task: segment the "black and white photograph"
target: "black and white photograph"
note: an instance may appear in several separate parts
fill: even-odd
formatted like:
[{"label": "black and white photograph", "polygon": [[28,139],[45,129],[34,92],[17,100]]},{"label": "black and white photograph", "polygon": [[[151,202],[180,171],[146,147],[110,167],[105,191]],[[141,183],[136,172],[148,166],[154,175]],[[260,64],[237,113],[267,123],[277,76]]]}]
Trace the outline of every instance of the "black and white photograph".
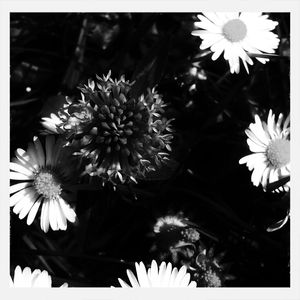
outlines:
[{"label": "black and white photograph", "polygon": [[114,289],[154,287],[185,288],[291,288],[291,280],[291,174],[290,146],[291,140],[291,11],[260,11],[230,11],[148,12],[67,12],[33,11],[9,13],[9,192],[7,198],[9,209],[9,287],[14,288],[105,288]]}]

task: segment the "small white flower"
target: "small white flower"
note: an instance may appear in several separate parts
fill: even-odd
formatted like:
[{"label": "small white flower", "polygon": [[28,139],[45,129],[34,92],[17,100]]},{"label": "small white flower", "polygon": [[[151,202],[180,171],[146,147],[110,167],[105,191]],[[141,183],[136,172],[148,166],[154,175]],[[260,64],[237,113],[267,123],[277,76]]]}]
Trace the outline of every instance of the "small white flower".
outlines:
[{"label": "small white flower", "polygon": [[166,262],[162,262],[159,268],[155,260],[153,260],[151,266],[147,271],[143,262],[135,263],[137,278],[131,270],[127,270],[127,275],[132,286],[129,285],[120,278],[118,279],[120,284],[122,288],[127,288],[134,287],[132,288],[147,287],[196,287],[196,281],[190,281],[190,275],[187,271],[187,267],[183,266],[179,270],[176,268],[172,268],[171,262],[166,265]]},{"label": "small white flower", "polygon": [[[283,177],[290,175],[290,130],[289,126],[290,120],[289,116],[283,123],[283,114],[279,115],[277,122],[275,122],[275,116],[270,109],[268,116],[267,123],[261,120],[259,116],[255,114],[255,123],[251,123],[245,132],[248,137],[247,141],[250,150],[254,153],[244,157],[238,162],[241,164],[246,164],[249,170],[253,170],[251,178],[252,183],[257,187],[260,183],[265,190],[267,185],[277,181]],[[279,191],[288,191],[290,185],[289,182],[279,188]]]},{"label": "small white flower", "polygon": [[158,218],[153,228],[153,230],[156,234],[157,233],[161,232],[161,229],[167,226],[168,227],[186,227],[187,225],[186,223],[187,219],[179,215],[169,215],[162,217]]},{"label": "small white flower", "polygon": [[[195,26],[202,29],[193,31],[192,34],[201,38],[202,42],[200,46],[202,50],[209,48],[213,52],[212,60],[216,60],[224,51],[224,59],[229,62],[231,73],[239,73],[240,69],[240,58],[249,74],[247,63],[252,66],[253,62],[248,53],[258,54],[267,53],[274,53],[278,46],[280,41],[277,35],[270,31],[277,27],[278,22],[270,20],[267,15],[264,15],[260,12],[228,12],[224,13],[220,12],[208,12],[198,16],[200,22],[195,22]],[[265,63],[270,59],[257,57],[255,58],[262,63]]]},{"label": "small white flower", "polygon": [[[20,266],[15,267],[14,276],[13,280],[10,276],[10,287],[25,288],[33,287],[34,288],[48,288],[52,287],[52,279],[50,275],[49,275],[47,271],[42,271],[38,269],[34,269],[33,273],[29,267],[24,268],[22,272],[22,270]],[[68,283],[64,283],[61,287],[68,287]]]},{"label": "small white flower", "polygon": [[54,230],[67,230],[67,220],[73,223],[76,219],[76,215],[73,208],[65,201],[67,197],[65,190],[68,179],[69,166],[63,158],[64,149],[59,139],[56,143],[54,136],[46,136],[45,152],[39,139],[35,136],[32,143],[29,144],[27,151],[19,148],[15,153],[16,156],[10,164],[10,179],[20,182],[10,186],[10,194],[14,194],[10,198],[10,206],[13,207],[13,212],[19,215],[20,220],[27,216],[27,224],[30,225],[34,220],[41,205],[41,212],[40,223],[41,229],[46,233],[49,229],[49,225]]}]

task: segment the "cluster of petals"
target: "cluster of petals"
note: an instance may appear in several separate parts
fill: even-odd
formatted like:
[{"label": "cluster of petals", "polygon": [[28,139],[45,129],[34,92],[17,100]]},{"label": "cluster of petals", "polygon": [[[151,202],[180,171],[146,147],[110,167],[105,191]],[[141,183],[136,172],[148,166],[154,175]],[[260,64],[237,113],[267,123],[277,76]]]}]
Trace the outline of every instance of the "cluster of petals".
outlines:
[{"label": "cluster of petals", "polygon": [[177,267],[173,268],[171,263],[166,264],[165,262],[162,262],[159,267],[154,259],[151,264],[151,266],[147,271],[143,262],[135,263],[136,277],[131,270],[127,269],[127,275],[130,282],[131,286],[121,279],[118,279],[121,287],[125,288],[156,287],[189,287],[191,288],[196,287],[196,282],[190,280],[190,275],[187,271],[187,267],[183,266],[178,270]]}]

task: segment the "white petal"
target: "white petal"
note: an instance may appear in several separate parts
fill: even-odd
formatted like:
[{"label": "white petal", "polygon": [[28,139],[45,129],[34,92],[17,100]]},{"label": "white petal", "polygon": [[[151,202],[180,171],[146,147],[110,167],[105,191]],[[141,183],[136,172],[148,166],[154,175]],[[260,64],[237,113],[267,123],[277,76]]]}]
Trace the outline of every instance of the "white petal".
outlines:
[{"label": "white petal", "polygon": [[180,284],[181,287],[187,287],[189,285],[190,279],[190,275],[191,274],[187,273],[182,280]]},{"label": "white petal", "polygon": [[122,280],[123,279],[118,278],[118,280],[122,288],[130,288],[130,287],[127,283]]},{"label": "white petal", "polygon": [[141,287],[150,287],[150,283],[148,278],[146,269],[144,264],[142,263],[144,262],[140,262],[139,266],[137,263],[135,264],[137,273],[138,282],[139,282]]},{"label": "white petal", "polygon": [[166,263],[164,262],[163,261],[159,267],[158,280],[157,279],[159,286],[161,286],[161,284],[165,275],[166,267]]},{"label": "white petal", "polygon": [[30,170],[19,164],[12,162],[10,162],[10,169],[14,171],[22,174],[28,177],[28,178],[32,178],[33,174],[34,173]]},{"label": "white petal", "polygon": [[23,150],[24,149],[18,148],[15,152],[16,157],[17,161],[21,163],[25,167],[33,171],[37,171],[38,167],[38,166],[35,161],[32,161],[31,158],[28,153]]},{"label": "white petal", "polygon": [[180,286],[180,284],[186,273],[186,269],[187,270],[185,266],[182,266],[179,271],[175,280],[174,283],[175,286]]},{"label": "white petal", "polygon": [[133,287],[140,287],[140,285],[137,279],[134,274],[133,274],[131,270],[128,269],[127,271],[127,275],[129,279],[132,286]]},{"label": "white petal", "polygon": [[172,270],[172,266],[171,263],[168,263],[166,268],[165,275],[163,279],[162,286],[167,287],[168,287],[170,283],[170,279]]},{"label": "white petal", "polygon": [[64,230],[68,229],[67,228],[67,221],[66,217],[61,208],[61,206],[60,206],[58,201],[56,199],[55,204],[55,206],[57,211],[57,215],[59,216],[57,219],[59,229]]},{"label": "white petal", "polygon": [[258,186],[262,178],[264,172],[267,166],[265,165],[267,164],[259,164],[254,168],[251,178],[251,180],[254,186]]},{"label": "white petal", "polygon": [[27,190],[26,194],[16,203],[13,209],[13,211],[15,214],[19,214],[24,207],[28,205],[33,198],[36,199],[36,195],[34,189],[30,188],[25,189]]},{"label": "white petal", "polygon": [[44,232],[48,232],[49,228],[49,202],[48,200],[44,200],[42,207],[40,220],[40,224],[41,228]]},{"label": "white petal", "polygon": [[266,148],[267,145],[256,136],[250,129],[246,129],[245,132],[248,137],[254,142],[258,145]]},{"label": "white petal", "polygon": [[12,194],[23,189],[32,185],[32,182],[23,182],[21,183],[15,184],[9,187],[9,191],[11,195]]},{"label": "white petal", "polygon": [[35,280],[33,282],[33,287],[45,287],[43,288],[51,287],[52,285],[52,281],[51,277],[48,273],[48,272],[44,270],[44,271],[39,274],[39,276],[36,276]]},{"label": "white petal", "polygon": [[72,223],[74,223],[76,219],[76,214],[72,207],[71,206],[65,202],[65,200],[60,197],[58,197],[59,204],[64,214],[68,220]]},{"label": "white petal", "polygon": [[31,209],[36,201],[36,200],[38,197],[39,196],[35,193],[34,192],[34,196],[29,198],[29,202],[28,200],[26,204],[24,204],[24,205],[21,211],[20,210],[19,218],[22,219],[26,216],[27,216],[28,213]]},{"label": "white petal", "polygon": [[50,199],[49,202],[49,217],[50,227],[55,231],[59,229],[58,226],[57,219],[61,217],[57,214],[57,212],[55,206],[56,200]]},{"label": "white petal", "polygon": [[169,286],[174,286],[174,283],[178,273],[178,269],[176,267],[174,268],[173,268],[170,278],[169,282]]},{"label": "white petal", "polygon": [[157,264],[155,260],[152,260],[151,267],[148,271],[148,276],[151,282],[153,287],[157,286],[158,282],[157,284],[158,276],[158,268]]},{"label": "white petal", "polygon": [[265,153],[266,149],[266,147],[265,146],[261,146],[255,143],[250,139],[247,139],[247,143],[249,147],[250,151],[254,152]]},{"label": "white petal", "polygon": [[13,180],[27,180],[31,179],[31,176],[25,175],[20,173],[14,172],[10,172],[10,179]]},{"label": "white petal", "polygon": [[34,219],[36,215],[40,205],[42,201],[42,200],[40,197],[35,203],[31,209],[28,215],[27,220],[27,225],[31,225],[34,220]]},{"label": "white petal", "polygon": [[17,192],[13,195],[10,197],[10,207],[14,206],[25,197],[26,197],[27,194],[34,192],[32,187],[28,187],[24,189],[19,191],[20,192]]},{"label": "white petal", "polygon": [[36,151],[38,162],[40,166],[44,166],[45,164],[45,156],[43,148],[41,143],[38,137],[34,136],[36,137],[33,138],[34,144]]},{"label": "white petal", "polygon": [[191,281],[189,285],[187,286],[191,288],[196,288],[197,286],[196,282],[195,281]]}]

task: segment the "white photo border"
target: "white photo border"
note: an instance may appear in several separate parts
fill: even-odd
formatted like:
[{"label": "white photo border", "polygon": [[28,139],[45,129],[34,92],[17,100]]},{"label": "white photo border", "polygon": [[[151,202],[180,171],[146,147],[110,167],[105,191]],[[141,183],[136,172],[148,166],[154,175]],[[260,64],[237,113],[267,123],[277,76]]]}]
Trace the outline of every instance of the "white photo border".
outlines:
[{"label": "white photo border", "polygon": [[[300,186],[297,182],[300,178],[300,159],[298,154],[300,149],[300,26],[300,1],[296,0],[291,1],[285,0],[267,0],[263,1],[249,0],[232,1],[226,0],[213,1],[167,0],[142,0],[138,1],[116,0],[92,0],[76,1],[72,0],[32,1],[6,1],[0,0],[0,49],[1,95],[0,102],[1,124],[1,152],[0,185],[1,189],[0,206],[0,220],[1,224],[0,237],[1,241],[0,270],[1,299],[39,299],[64,299],[71,298],[75,300],[150,299],[162,299],[167,298],[188,300],[189,299],[236,299],[240,300],[245,299],[300,300]],[[200,12],[202,11],[252,11],[275,12],[286,12],[291,14],[291,133],[292,137],[291,150],[292,171],[291,182],[291,277],[290,288],[234,288],[160,289],[137,289],[103,288],[34,289],[10,288],[8,284],[9,275],[9,213],[9,147],[10,143],[9,136],[9,66],[9,13],[14,12]]]}]

